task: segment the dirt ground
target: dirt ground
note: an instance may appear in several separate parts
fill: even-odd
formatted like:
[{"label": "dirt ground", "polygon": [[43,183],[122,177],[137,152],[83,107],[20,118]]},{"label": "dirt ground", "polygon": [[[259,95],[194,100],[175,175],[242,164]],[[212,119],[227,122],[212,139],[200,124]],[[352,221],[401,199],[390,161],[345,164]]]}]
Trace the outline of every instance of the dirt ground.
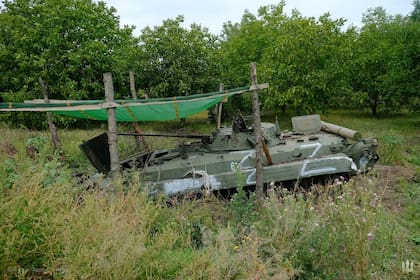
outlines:
[{"label": "dirt ground", "polygon": [[372,176],[372,179],[375,180],[375,184],[378,189],[378,195],[382,195],[382,201],[383,205],[389,209],[394,212],[402,212],[404,205],[404,194],[402,188],[403,182],[411,183],[420,181],[420,175],[416,173],[415,169],[411,167],[397,166],[379,165],[375,165],[373,172],[367,176]]},{"label": "dirt ground", "polygon": [[13,157],[17,152],[17,150],[15,146],[7,141],[5,142],[0,144],[0,154],[5,154],[9,158]]}]

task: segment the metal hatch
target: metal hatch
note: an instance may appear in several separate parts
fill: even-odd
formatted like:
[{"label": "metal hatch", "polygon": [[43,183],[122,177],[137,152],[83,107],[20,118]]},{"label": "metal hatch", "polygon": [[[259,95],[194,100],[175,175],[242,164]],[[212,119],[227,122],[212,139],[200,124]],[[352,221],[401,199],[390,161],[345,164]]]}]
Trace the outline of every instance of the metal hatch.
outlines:
[{"label": "metal hatch", "polygon": [[108,174],[110,170],[110,158],[108,141],[108,137],[107,133],[103,133],[89,140],[84,142],[79,146],[91,163],[98,171],[103,173]]},{"label": "metal hatch", "polygon": [[292,122],[293,130],[297,132],[305,134],[309,134],[318,133],[321,129],[321,120],[319,115],[315,114],[315,115],[300,116],[296,117],[292,117]]}]

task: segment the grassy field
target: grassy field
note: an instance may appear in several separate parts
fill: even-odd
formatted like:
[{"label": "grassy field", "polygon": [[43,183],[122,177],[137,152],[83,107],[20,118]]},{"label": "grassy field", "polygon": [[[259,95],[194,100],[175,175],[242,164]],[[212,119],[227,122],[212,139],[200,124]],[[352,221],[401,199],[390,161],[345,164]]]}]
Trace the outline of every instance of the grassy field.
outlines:
[{"label": "grassy field", "polygon": [[[48,132],[1,127],[0,153],[0,277],[7,279],[261,279],[418,279],[420,275],[420,116],[405,114],[374,118],[357,111],[335,111],[321,118],[327,121],[358,130],[365,136],[378,136],[380,160],[374,171],[367,175],[355,177],[348,182],[337,182],[330,186],[316,186],[304,193],[291,193],[286,190],[270,190],[265,200],[257,204],[253,195],[247,197],[241,189],[229,202],[210,197],[195,200],[173,201],[171,207],[162,199],[152,200],[141,190],[139,174],[133,174],[123,182],[121,178],[113,181],[113,190],[98,190],[89,179],[79,183],[71,175],[77,172],[95,173],[77,147],[81,142],[105,130],[59,130],[65,156],[53,154]],[[140,124],[145,131],[177,131],[178,122]],[[188,119],[188,130],[194,132],[210,132],[211,126],[202,122]],[[414,273],[403,273],[401,263],[406,260],[415,262]],[[289,117],[279,115],[281,128],[289,128]],[[152,142],[156,145],[170,146],[172,141],[155,138]],[[263,119],[272,120],[273,116],[267,115]]]}]

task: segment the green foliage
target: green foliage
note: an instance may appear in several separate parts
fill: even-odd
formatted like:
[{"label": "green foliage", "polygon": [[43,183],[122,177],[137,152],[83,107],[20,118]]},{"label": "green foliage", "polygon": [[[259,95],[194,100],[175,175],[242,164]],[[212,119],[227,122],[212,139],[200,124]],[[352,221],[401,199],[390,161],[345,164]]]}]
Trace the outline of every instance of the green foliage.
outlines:
[{"label": "green foliage", "polygon": [[255,209],[256,205],[255,194],[254,192],[246,192],[242,186],[237,186],[237,192],[232,196],[231,201],[230,208],[233,213],[233,215],[237,224],[245,228],[249,227],[255,218]]},{"label": "green foliage", "polygon": [[235,172],[237,177],[237,192],[232,197],[230,203],[230,208],[233,214],[234,220],[240,229],[246,232],[249,231],[249,228],[254,221],[256,217],[255,206],[256,208],[256,201],[255,192],[248,192],[244,190],[243,186],[245,182],[246,176],[241,171],[239,166],[236,166]]},{"label": "green foliage", "polygon": [[5,177],[3,177],[3,183],[1,189],[6,188],[11,188],[18,176],[15,164],[13,160],[14,159],[7,159],[3,162],[3,166]]},{"label": "green foliage", "polygon": [[[305,241],[298,254],[299,261],[303,261],[304,275],[312,276],[317,275],[325,279],[349,278],[353,277],[364,278],[374,275],[380,276],[395,271],[399,266],[399,260],[397,256],[402,254],[402,239],[398,240],[398,227],[396,221],[389,218],[385,210],[381,205],[381,197],[374,192],[373,182],[367,180],[363,182],[344,184],[342,193],[321,199],[322,205],[316,204],[314,211],[318,211],[318,220],[313,224],[307,223],[313,230],[309,235],[305,236]],[[337,269],[330,267],[330,263],[335,263]]]},{"label": "green foliage", "polygon": [[[30,112],[2,112],[0,115],[0,119],[6,123],[10,124],[14,127],[27,127],[31,129],[44,129],[48,127],[47,121],[46,114],[42,114]],[[3,94],[1,94],[1,87],[0,90],[0,99],[3,102],[14,102],[18,103],[20,102],[24,102],[24,100],[32,99],[33,95],[30,93],[22,91],[14,92],[10,91]]]},{"label": "green foliage", "polygon": [[420,185],[417,177],[417,183],[407,183],[403,184],[403,187],[407,201],[407,206],[404,215],[403,223],[405,223],[410,231],[410,237],[411,241],[415,242],[415,244],[420,244]]},{"label": "green foliage", "polygon": [[419,105],[418,92],[419,82],[417,78],[420,72],[418,57],[418,42],[420,37],[419,24],[404,17],[387,15],[384,9],[379,7],[375,9],[369,9],[363,19],[364,24],[354,44],[354,60],[352,69],[353,73],[352,75],[353,79],[352,84],[354,89],[358,94],[355,99],[362,105],[367,105],[375,116],[379,110],[396,112],[406,108],[416,111]]},{"label": "green foliage", "polygon": [[419,143],[419,137],[413,137],[411,141],[412,141],[413,145],[409,145],[409,147],[407,147],[406,151],[408,154],[408,156],[407,161],[418,168],[420,168],[420,144],[416,144],[414,143]]},{"label": "green foliage", "polygon": [[301,112],[312,112],[316,110],[324,110],[337,104],[340,99],[338,95],[349,92],[347,63],[350,53],[349,45],[352,41],[351,33],[344,33],[340,30],[344,23],[344,19],[332,20],[327,14],[317,19],[304,17],[297,11],[293,11],[292,16],[287,16],[283,11],[285,3],[281,1],[278,5],[274,5],[261,7],[257,17],[246,11],[240,24],[227,23],[224,27],[224,39],[221,49],[223,67],[222,72],[223,80],[230,84],[234,85],[247,82],[250,62],[255,61],[259,63],[260,75],[260,80],[271,83],[269,92],[261,96],[267,109],[292,105]]},{"label": "green foliage", "polygon": [[[264,27],[262,21],[257,20],[256,16],[247,11],[245,12],[240,23],[233,24],[229,22],[225,24],[222,36],[223,39],[220,50],[222,69],[221,67],[223,81],[227,87],[234,87],[246,84],[249,84],[250,62],[259,62],[267,46],[269,45],[270,35]],[[281,10],[283,3],[278,5]]]},{"label": "green foliage", "polygon": [[[224,24],[220,54],[221,72],[222,80],[227,88],[249,84],[250,62],[257,62],[260,70],[262,57],[267,50],[272,45],[275,38],[270,31],[270,27],[264,19],[259,18],[246,10],[240,23],[235,23],[229,22]],[[239,108],[244,114],[251,112],[251,100],[249,95],[242,95],[232,99],[230,103],[226,104],[225,108],[232,114],[235,114]],[[285,4],[283,0],[278,6],[272,6],[273,13],[281,13]],[[259,81],[266,82],[270,81],[260,77]],[[261,10],[268,9],[268,7],[262,7]]]},{"label": "green foliage", "polygon": [[413,3],[414,8],[410,15],[410,19],[413,21],[418,22],[420,22],[420,2],[419,0],[415,0],[411,3]]},{"label": "green foliage", "polygon": [[[16,186],[2,196],[0,206],[2,230],[0,234],[0,270],[11,278],[20,274],[28,276],[35,271],[43,271],[57,278],[113,278],[184,279],[188,276],[192,279],[208,278],[213,279],[246,278],[252,275],[261,277],[293,275],[306,278],[321,277],[325,279],[346,278],[356,275],[366,277],[375,273],[379,278],[398,275],[399,260],[402,256],[401,247],[404,243],[394,222],[380,205],[380,198],[368,189],[365,181],[359,188],[353,183],[344,185],[343,193],[333,194],[321,191],[298,198],[289,192],[272,193],[263,203],[246,233],[213,218],[219,215],[226,215],[228,204],[211,200],[184,203],[168,208],[148,199],[144,193],[131,191],[127,193],[118,191],[118,182],[113,183],[117,188],[115,192],[93,191],[73,192],[71,188],[55,185],[44,189],[38,181],[33,179],[25,188]],[[201,218],[201,246],[196,248],[192,241],[195,218]],[[215,213],[209,212],[209,207],[218,207]]]},{"label": "green foliage", "polygon": [[26,142],[26,147],[28,148],[32,148],[39,152],[40,151],[42,150],[48,141],[48,139],[44,136],[35,136],[37,137],[29,138]]},{"label": "green foliage", "polygon": [[20,174],[16,179],[13,187],[2,191],[0,211],[1,215],[0,222],[2,230],[0,232],[0,269],[3,275],[8,275],[12,276],[26,271],[30,273],[39,270],[46,270],[51,257],[57,257],[60,253],[60,245],[56,237],[57,217],[63,218],[62,214],[68,209],[69,200],[64,193],[68,194],[67,190],[60,185],[54,185],[53,188],[42,188],[43,180],[40,175],[33,172],[39,167],[35,164],[34,169],[29,169],[25,172]]},{"label": "green foliage", "polygon": [[282,190],[271,193],[264,203],[257,225],[258,232],[263,241],[260,249],[263,256],[278,266],[286,266],[292,264],[294,275],[306,279],[333,279],[368,278],[372,276],[382,278],[397,272],[400,264],[399,259],[402,255],[403,238],[399,237],[400,233],[397,222],[390,217],[386,210],[381,204],[381,196],[374,192],[374,181],[366,178],[357,182],[352,181],[348,183],[337,181],[333,186],[316,188],[302,196],[295,197],[293,193]]},{"label": "green foliage", "polygon": [[98,193],[82,193],[79,199],[83,203],[73,206],[73,210],[68,212],[65,217],[67,222],[64,226],[60,228],[59,234],[63,248],[63,254],[53,263],[55,271],[62,268],[65,278],[85,278],[89,277],[107,279],[123,277],[124,278],[133,278],[143,269],[138,260],[146,250],[145,243],[151,222],[155,219],[157,208],[147,201],[144,196],[131,193],[127,195],[119,192],[115,195],[109,195]]},{"label": "green foliage", "polygon": [[[380,110],[394,112],[406,109],[418,112],[420,101],[418,95],[419,82],[417,78],[420,74],[418,57],[419,23],[415,20],[416,10],[408,17],[387,15],[383,8],[369,9],[364,18],[364,26],[359,30],[353,27],[343,31],[344,19],[332,19],[328,13],[316,19],[304,16],[294,9],[289,17],[283,10],[285,3],[261,7],[257,16],[245,11],[241,23],[228,23],[224,25],[223,39],[220,51],[222,59],[222,77],[226,84],[235,85],[248,82],[249,62],[254,61],[259,65],[260,81],[269,82],[270,86],[268,93],[262,95],[263,104],[268,109],[290,106],[296,108],[298,113],[325,111],[330,108],[344,106],[369,107],[374,115]],[[248,101],[235,103],[234,107],[245,109]]]},{"label": "green foliage", "polygon": [[[325,111],[331,108],[346,106],[370,109],[374,115],[381,111],[386,113],[408,110],[416,112],[420,109],[419,85],[420,65],[418,56],[420,32],[418,16],[419,4],[417,0],[413,2],[413,10],[410,15],[388,15],[384,9],[379,7],[368,10],[363,19],[363,26],[359,29],[351,27],[344,31],[345,19],[332,19],[328,12],[317,19],[305,16],[294,9],[289,16],[284,12],[285,2],[281,1],[275,5],[262,6],[255,15],[246,10],[239,23],[226,22],[221,36],[210,35],[207,28],[194,24],[187,28],[182,27],[184,20],[183,16],[163,21],[162,25],[143,29],[139,39],[132,36],[133,27],[119,28],[119,19],[114,8],[109,8],[102,1],[94,2],[86,0],[44,1],[17,0],[4,2],[0,15],[0,66],[4,72],[0,79],[0,92],[4,101],[13,102],[40,97],[39,77],[47,83],[49,98],[80,99],[103,99],[102,73],[112,71],[117,98],[127,98],[128,80],[128,70],[135,70],[141,87],[138,91],[153,97],[183,95],[217,90],[219,83],[224,82],[226,89],[249,84],[249,62],[258,62],[259,82],[270,82],[269,91],[260,96],[265,109],[292,108],[298,113]],[[38,114],[14,113],[3,117],[16,125],[22,124],[32,128],[46,128],[45,116]],[[235,112],[239,109],[246,113],[251,112],[251,101],[249,95],[234,96],[224,107],[225,111]],[[77,122],[66,118],[58,118],[59,124],[69,127]]]},{"label": "green foliage", "polygon": [[119,78],[124,71],[128,72],[129,63],[136,50],[136,41],[132,36],[132,27],[119,28],[119,18],[115,15],[116,9],[106,7],[104,2],[98,2],[83,0],[47,1],[37,1],[18,0],[14,1],[5,1],[0,17],[0,64],[3,72],[0,81],[0,92],[21,92],[27,94],[26,98],[40,98],[41,96],[37,78],[42,78],[48,86],[48,94],[50,98],[63,99],[99,99],[103,97],[102,73],[111,71],[115,73],[116,87],[118,92],[120,83]]},{"label": "green foliage", "polygon": [[193,23],[188,30],[180,26],[184,20],[182,16],[179,16],[175,19],[171,19],[165,20],[161,26],[157,26],[153,28],[147,27],[143,29],[140,38],[141,51],[138,58],[139,62],[140,78],[140,83],[150,97],[161,97],[183,95],[213,91],[217,89],[219,84],[218,77],[218,61],[216,56],[217,42],[217,37],[209,33],[207,29]]},{"label": "green foliage", "polygon": [[[3,187],[0,197],[0,274],[10,279],[51,275],[58,279],[100,278],[177,279],[281,279],[300,278],[305,279],[402,278],[401,260],[418,258],[416,241],[418,237],[418,178],[401,178],[400,183],[390,184],[374,172],[347,182],[337,181],[331,186],[314,188],[303,193],[295,193],[286,189],[270,190],[260,205],[254,203],[253,196],[240,189],[231,202],[210,197],[194,200],[175,200],[170,207],[162,200],[149,198],[141,183],[141,174],[135,172],[123,182],[120,178],[106,183],[113,189],[97,189],[97,185],[105,185],[98,181],[94,182],[93,178],[77,183],[70,176],[75,170],[55,158],[51,146],[45,143],[47,133],[1,128],[0,155],[5,160],[0,167],[0,183]],[[328,115],[327,121],[357,129],[364,134],[378,135],[381,160],[387,152],[395,151],[390,163],[410,164],[406,155],[408,146],[414,150],[418,148],[417,133],[418,117],[411,115],[394,115],[390,118],[370,118],[359,111]],[[63,149],[72,157],[71,162],[82,156],[77,147],[81,141],[101,131],[59,131],[63,141]],[[398,213],[389,210],[386,197],[389,187],[402,195],[393,203],[402,202]],[[29,143],[41,150],[33,160],[28,157],[25,150]],[[81,169],[86,170],[87,163],[77,159]],[[238,173],[238,186],[243,184],[244,176]],[[155,129],[154,124],[147,124],[146,129]],[[160,124],[163,128],[170,129],[171,124]]]},{"label": "green foliage", "polygon": [[265,102],[268,108],[276,108],[280,105],[292,105],[302,112],[313,112],[317,110],[325,110],[334,105],[338,94],[342,94],[348,91],[346,62],[349,54],[349,36],[340,30],[344,23],[344,19],[332,20],[327,14],[317,19],[304,17],[296,11],[290,17],[285,19],[280,28],[274,31],[276,40],[265,54],[263,61],[263,75],[269,77],[271,87]]},{"label": "green foliage", "polygon": [[382,154],[381,158],[381,162],[384,164],[391,164],[398,161],[400,156],[400,152],[401,152],[400,148],[405,146],[404,139],[403,137],[397,134],[393,131],[390,131],[389,134],[382,136],[379,140],[381,144],[381,148],[384,152]]}]

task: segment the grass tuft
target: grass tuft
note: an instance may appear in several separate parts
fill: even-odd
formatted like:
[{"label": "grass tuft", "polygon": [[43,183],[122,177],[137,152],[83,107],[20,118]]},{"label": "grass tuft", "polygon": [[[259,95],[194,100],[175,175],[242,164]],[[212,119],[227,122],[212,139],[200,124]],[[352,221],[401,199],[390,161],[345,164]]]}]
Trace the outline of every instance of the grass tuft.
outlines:
[{"label": "grass tuft", "polygon": [[[258,204],[253,196],[240,189],[230,202],[206,196],[198,200],[174,199],[169,207],[166,199],[149,198],[142,189],[140,173],[132,173],[129,178],[118,178],[99,185],[92,180],[76,181],[71,175],[77,171],[84,170],[89,166],[77,147],[81,139],[86,139],[100,131],[61,131],[66,159],[54,153],[50,144],[42,139],[48,139],[47,134],[28,130],[1,128],[4,137],[0,140],[0,275],[5,279],[41,278],[72,279],[90,278],[95,279],[408,279],[418,277],[419,204],[418,175],[406,175],[419,168],[417,132],[412,126],[412,117],[398,116],[394,119],[372,119],[337,114],[328,116],[329,120],[361,131],[365,134],[371,133],[380,139],[381,164],[402,165],[384,173],[379,165],[375,172],[346,181],[336,180],[329,186],[316,186],[303,192],[295,193],[282,188],[270,189],[265,200]],[[406,259],[415,261],[415,272],[406,275],[401,269],[401,262]],[[36,147],[34,154],[27,155],[26,147]],[[242,177],[238,173],[238,186]]]}]

